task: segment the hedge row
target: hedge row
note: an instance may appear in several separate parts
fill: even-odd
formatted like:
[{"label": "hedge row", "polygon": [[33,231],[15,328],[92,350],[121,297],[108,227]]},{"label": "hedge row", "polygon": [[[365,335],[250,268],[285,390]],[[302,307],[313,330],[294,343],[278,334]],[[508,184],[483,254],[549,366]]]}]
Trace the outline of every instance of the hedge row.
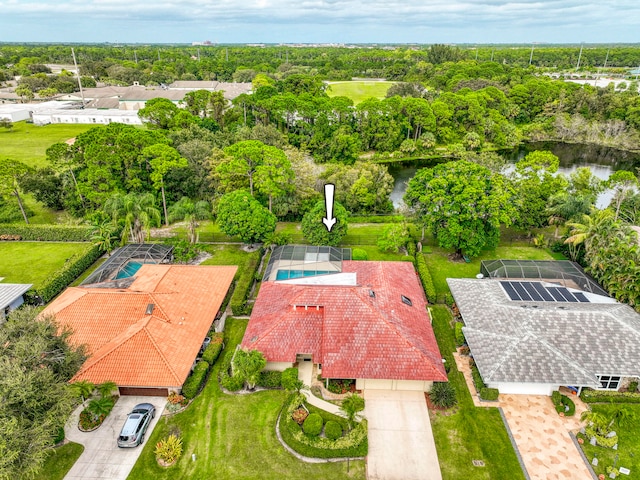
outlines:
[{"label": "hedge row", "polygon": [[19,235],[23,240],[34,241],[53,241],[78,242],[89,241],[91,228],[84,226],[48,225],[4,224],[0,224],[0,235]]},{"label": "hedge row", "polygon": [[202,355],[202,360],[206,362],[210,365],[214,364],[221,352],[223,348],[223,333],[219,332],[211,335],[211,342],[207,348],[204,351]]},{"label": "hedge row", "polygon": [[247,305],[247,299],[254,281],[255,276],[259,266],[262,255],[264,251],[261,248],[258,255],[250,255],[246,267],[237,278],[232,296],[230,302],[231,309],[234,315],[249,315],[253,305]]},{"label": "hedge row", "polygon": [[609,391],[602,391],[583,389],[579,397],[586,403],[640,403],[640,393]]},{"label": "hedge row", "polygon": [[456,343],[456,346],[461,346],[466,344],[466,340],[463,332],[462,329],[465,325],[461,322],[456,322],[454,326],[454,331]]},{"label": "hedge row", "polygon": [[185,398],[189,399],[193,399],[197,394],[199,392],[205,381],[209,370],[209,364],[205,361],[199,361],[196,365],[192,372],[185,382],[182,388],[182,393]]},{"label": "hedge row", "polygon": [[372,215],[368,216],[349,216],[349,223],[353,224],[358,223],[401,223],[407,220],[403,215]]},{"label": "hedge row", "polygon": [[494,401],[498,400],[499,394],[499,390],[495,388],[490,388],[486,387],[481,389],[479,393],[481,399],[484,400],[490,401]]},{"label": "hedge row", "polygon": [[282,372],[276,371],[265,370],[265,371],[260,372],[257,383],[258,386],[266,388],[281,388],[282,382]]},{"label": "hedge row", "polygon": [[428,302],[432,304],[436,303],[436,292],[432,277],[429,271],[425,260],[423,254],[417,254],[416,259],[416,268],[418,273],[427,297]]},{"label": "hedge row", "polygon": [[486,384],[485,384],[477,367],[477,366],[473,365],[471,369],[472,377],[474,385],[477,391],[478,392],[483,391],[481,390],[486,388]]},{"label": "hedge row", "polygon": [[[35,289],[30,290],[27,294],[28,303],[37,304],[42,302],[47,303],[57,295],[77,278],[86,270],[104,253],[99,246],[94,246],[82,252],[77,253],[68,260],[62,268],[55,272],[41,285]],[[40,301],[37,297],[40,297]]]}]

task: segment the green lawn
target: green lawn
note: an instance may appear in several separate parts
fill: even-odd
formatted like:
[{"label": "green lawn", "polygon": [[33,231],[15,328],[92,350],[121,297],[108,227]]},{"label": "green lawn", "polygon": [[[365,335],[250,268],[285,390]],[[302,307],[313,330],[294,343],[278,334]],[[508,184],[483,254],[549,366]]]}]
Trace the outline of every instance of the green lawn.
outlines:
[{"label": "green lawn", "polygon": [[54,143],[66,141],[95,126],[91,125],[56,124],[41,126],[37,126],[23,122],[15,122],[12,131],[0,129],[0,158],[8,158],[20,161],[32,167],[42,167],[47,165],[46,158],[46,149]]},{"label": "green lawn", "polygon": [[369,98],[373,97],[379,99],[385,98],[388,88],[396,82],[380,81],[341,81],[339,82],[330,82],[326,92],[330,97],[339,96],[344,96],[352,99],[356,105]]},{"label": "green lawn", "polygon": [[[300,461],[286,451],[278,441],[275,434],[275,422],[286,397],[286,393],[282,391],[265,391],[249,395],[226,395],[218,388],[217,375],[220,361],[214,367],[208,382],[203,391],[184,412],[160,419],[154,431],[146,441],[141,455],[128,478],[132,480],[193,479],[291,479],[297,478],[312,479],[365,478],[364,461],[352,461],[347,474],[347,463],[308,464]],[[184,453],[174,466],[165,469],[157,465],[153,450],[156,443],[170,432],[178,431],[183,435]],[[223,355],[232,351],[242,338],[247,320],[227,319],[225,335],[226,348]],[[196,460],[192,461],[192,454],[196,454]]]},{"label": "green lawn", "polygon": [[361,249],[367,252],[369,262],[370,261],[403,261],[404,254],[400,253],[393,253],[381,252],[376,246],[362,245],[348,245],[345,247],[354,249],[356,248]]},{"label": "green lawn", "polygon": [[84,450],[84,446],[73,442],[69,442],[52,450],[46,459],[39,474],[36,475],[33,480],[62,480],[80,456]]},{"label": "green lawn", "polygon": [[432,253],[424,255],[433,280],[438,295],[443,295],[450,292],[445,278],[474,278],[480,271],[480,264],[481,260],[500,259],[543,260],[552,260],[554,259],[548,250],[530,246],[516,245],[511,246],[498,246],[496,249],[483,252],[480,256],[472,259],[470,263],[466,263],[461,261],[451,261],[448,256],[453,253],[453,250],[448,250],[437,247],[429,247]]},{"label": "green lawn", "polygon": [[5,277],[3,283],[31,283],[36,287],[49,277],[52,273],[62,267],[69,258],[76,253],[91,248],[90,243],[52,242],[0,242],[0,277]]},{"label": "green lawn", "polygon": [[640,479],[640,427],[639,423],[640,419],[640,404],[591,404],[592,411],[603,413],[608,419],[617,409],[626,408],[635,414],[635,418],[630,425],[625,427],[615,426],[613,428],[618,435],[619,440],[617,451],[610,448],[606,448],[590,445],[586,439],[582,448],[590,463],[595,456],[599,459],[598,466],[594,467],[596,474],[605,473],[606,467],[612,466],[617,459],[616,467],[625,467],[631,470],[631,474],[628,477],[623,475],[617,478],[634,479]]},{"label": "green lawn", "polygon": [[202,263],[202,265],[238,265],[240,274],[244,270],[245,270],[251,256],[254,255],[260,255],[256,252],[249,253],[242,250],[240,245],[235,245],[223,244],[221,245],[205,245],[204,250],[212,254],[213,256]]},{"label": "green lawn", "polygon": [[[440,305],[434,305],[430,307],[433,317],[433,326],[441,354],[451,368],[448,376],[457,393],[458,406],[451,410],[443,413],[436,413],[432,417],[432,426],[443,480],[458,480],[466,478],[477,480],[516,480],[525,478],[518,461],[497,408],[479,408],[475,407],[463,376],[457,369],[452,353],[455,349],[454,333],[450,323],[452,319],[449,309]],[[485,467],[474,467],[471,460],[481,460],[485,462]]]}]

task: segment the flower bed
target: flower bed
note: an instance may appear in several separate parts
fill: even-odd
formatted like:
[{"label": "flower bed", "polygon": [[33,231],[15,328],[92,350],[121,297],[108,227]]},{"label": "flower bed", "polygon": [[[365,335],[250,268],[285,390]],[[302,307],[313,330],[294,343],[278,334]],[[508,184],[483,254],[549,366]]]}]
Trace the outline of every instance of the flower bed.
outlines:
[{"label": "flower bed", "polygon": [[89,432],[95,430],[100,427],[113,408],[119,397],[118,395],[111,396],[112,402],[111,406],[108,412],[100,415],[97,417],[90,412],[87,408],[83,409],[79,416],[78,429],[84,432]]}]

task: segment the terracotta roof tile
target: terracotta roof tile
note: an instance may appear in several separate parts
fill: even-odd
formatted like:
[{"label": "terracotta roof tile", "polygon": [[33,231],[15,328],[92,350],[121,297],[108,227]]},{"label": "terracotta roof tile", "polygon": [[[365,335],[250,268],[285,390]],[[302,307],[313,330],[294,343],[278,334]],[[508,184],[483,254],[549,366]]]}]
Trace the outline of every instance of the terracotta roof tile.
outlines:
[{"label": "terracotta roof tile", "polygon": [[[201,266],[143,265],[136,275],[136,279],[128,289],[114,289],[70,287],[43,311],[43,315],[54,314],[61,328],[68,327],[73,331],[71,339],[74,343],[87,345],[90,356],[73,380],[85,379],[97,383],[110,380],[121,386],[178,387],[182,385],[235,275],[237,266]],[[155,304],[152,315],[145,314],[148,304]]]},{"label": "terracotta roof tile", "polygon": [[[366,378],[444,381],[446,378],[439,351],[426,309],[426,300],[412,264],[405,262],[364,262],[344,261],[343,272],[356,272],[358,286],[293,285],[266,281],[262,286],[242,343],[243,347],[261,350],[269,361],[293,362],[297,353],[313,353],[315,363],[323,364],[323,376],[330,378]],[[411,299],[412,306],[402,303],[401,294]],[[375,291],[375,298],[369,295],[370,290]]]}]

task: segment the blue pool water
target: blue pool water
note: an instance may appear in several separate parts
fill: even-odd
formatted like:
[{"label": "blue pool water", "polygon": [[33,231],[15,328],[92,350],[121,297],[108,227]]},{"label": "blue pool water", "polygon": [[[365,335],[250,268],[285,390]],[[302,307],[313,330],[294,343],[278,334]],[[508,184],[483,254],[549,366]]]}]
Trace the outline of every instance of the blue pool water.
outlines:
[{"label": "blue pool water", "polygon": [[116,277],[116,279],[128,278],[134,275],[141,268],[142,264],[141,262],[129,261],[121,268]]},{"label": "blue pool water", "polygon": [[318,271],[312,270],[308,271],[298,270],[278,270],[276,280],[282,280],[313,276],[332,273],[328,271]]}]

